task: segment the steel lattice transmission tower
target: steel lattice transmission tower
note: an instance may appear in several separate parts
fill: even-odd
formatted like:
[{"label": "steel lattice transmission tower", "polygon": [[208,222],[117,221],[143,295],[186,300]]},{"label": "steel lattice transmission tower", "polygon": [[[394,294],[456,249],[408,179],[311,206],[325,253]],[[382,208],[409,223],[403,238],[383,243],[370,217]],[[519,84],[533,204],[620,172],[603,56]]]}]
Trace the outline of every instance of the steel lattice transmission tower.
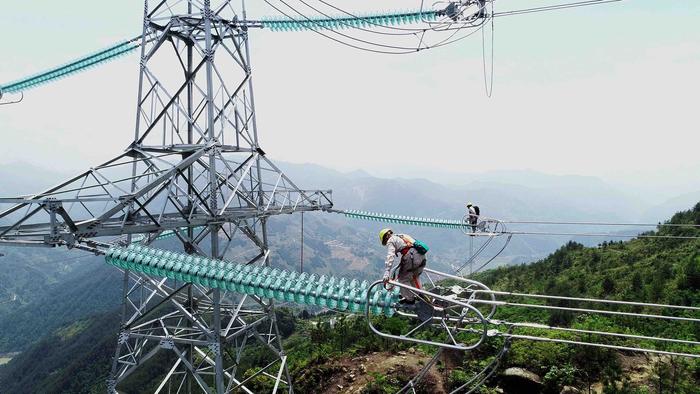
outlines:
[{"label": "steel lattice transmission tower", "polygon": [[[165,232],[175,235],[192,258],[222,258],[235,252],[239,263],[270,265],[266,219],[273,215],[332,208],[330,191],[300,190],[265,155],[258,142],[250,63],[248,29],[256,25],[245,21],[244,5],[239,10],[229,1],[146,0],[145,4],[135,134],[133,143],[122,154],[44,192],[28,197],[1,199],[0,204],[14,204],[0,213],[0,224],[14,223],[0,227],[0,245],[64,246],[102,253],[113,241],[150,243]],[[252,392],[246,385],[253,379],[269,378],[271,388],[293,391],[275,318],[274,303],[261,297],[238,296],[198,285],[126,271],[123,280],[123,319],[108,385],[110,392],[116,392],[121,382],[150,360],[170,363],[157,391],[180,392]],[[246,346],[253,343],[269,352],[266,365],[259,365],[254,376],[245,376],[237,367]]]}]

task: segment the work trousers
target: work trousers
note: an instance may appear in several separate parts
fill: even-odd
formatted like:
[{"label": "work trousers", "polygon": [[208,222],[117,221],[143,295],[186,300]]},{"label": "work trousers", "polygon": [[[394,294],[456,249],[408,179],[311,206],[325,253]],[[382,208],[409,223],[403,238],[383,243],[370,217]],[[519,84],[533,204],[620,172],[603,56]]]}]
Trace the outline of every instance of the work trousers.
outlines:
[{"label": "work trousers", "polygon": [[[421,288],[420,275],[421,275],[426,264],[426,257],[424,254],[420,254],[415,248],[410,248],[406,254],[402,256],[397,279],[398,282],[416,288]],[[414,299],[415,295],[411,290],[405,288],[401,288],[400,293],[403,297],[410,301]]]},{"label": "work trousers", "polygon": [[469,222],[472,228],[472,232],[476,232],[478,227],[478,216],[476,215],[469,215]]}]

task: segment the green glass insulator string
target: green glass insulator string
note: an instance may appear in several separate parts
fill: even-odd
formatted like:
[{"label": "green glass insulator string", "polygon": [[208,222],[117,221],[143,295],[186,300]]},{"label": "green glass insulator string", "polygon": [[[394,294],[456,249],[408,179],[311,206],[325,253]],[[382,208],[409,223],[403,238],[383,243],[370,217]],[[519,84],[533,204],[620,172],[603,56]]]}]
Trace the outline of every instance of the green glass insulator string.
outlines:
[{"label": "green glass insulator string", "polygon": [[[331,276],[319,276],[312,274],[291,272],[269,267],[240,264],[161,250],[131,243],[128,247],[113,247],[108,250],[105,257],[106,262],[122,269],[134,271],[155,277],[161,277],[218,289],[312,306],[318,306],[353,313],[363,313],[367,304],[367,294],[369,282]],[[371,313],[391,316],[395,313],[394,305],[398,300],[398,287],[388,291],[380,287],[371,292],[369,305]]]},{"label": "green glass insulator string", "polygon": [[137,39],[134,39],[119,43],[103,50],[41,73],[6,84],[0,87],[1,92],[6,92],[13,93],[27,90],[53,80],[57,80],[72,74],[117,58],[130,52],[141,46]]},{"label": "green glass insulator string", "polygon": [[[434,20],[438,17],[436,12],[429,11],[425,12],[412,11],[360,16],[320,17],[312,17],[302,21],[279,18],[264,18],[255,22],[260,27],[266,28],[274,32],[301,31],[318,29],[365,28],[370,29],[380,27],[388,27],[420,22],[424,20]],[[141,46],[141,37],[137,37],[130,40],[123,41],[104,49],[59,66],[0,86],[0,93],[18,93],[86,70],[100,65],[132,52]]]},{"label": "green glass insulator string", "polygon": [[464,227],[465,223],[457,220],[451,219],[423,218],[405,216],[380,213],[376,213],[354,210],[347,210],[343,211],[333,211],[339,213],[340,213],[349,218],[356,219],[376,221],[409,225],[431,227],[439,228],[460,229]]}]

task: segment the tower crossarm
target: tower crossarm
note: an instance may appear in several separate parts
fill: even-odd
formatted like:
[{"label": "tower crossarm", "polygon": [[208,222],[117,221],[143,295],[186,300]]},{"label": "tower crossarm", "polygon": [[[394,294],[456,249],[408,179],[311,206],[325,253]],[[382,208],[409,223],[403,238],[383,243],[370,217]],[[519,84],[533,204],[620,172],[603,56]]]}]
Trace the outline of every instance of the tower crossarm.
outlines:
[{"label": "tower crossarm", "polygon": [[[296,187],[279,168],[267,160],[259,151],[247,152],[246,157],[238,161],[222,157],[219,144],[210,144],[194,149],[172,149],[164,147],[157,151],[134,148],[120,156],[36,195],[11,198],[0,198],[0,245],[31,246],[77,246],[98,238],[134,234],[154,234],[177,229],[200,227],[215,223],[233,223],[304,211],[328,210],[332,207],[332,192],[328,190],[307,190]],[[203,175],[189,177],[188,174],[206,174],[210,169],[210,155],[215,155],[219,168],[216,174],[215,198],[212,197],[207,178]],[[133,174],[134,165],[142,168],[139,174]],[[212,206],[216,200],[217,208]]]}]

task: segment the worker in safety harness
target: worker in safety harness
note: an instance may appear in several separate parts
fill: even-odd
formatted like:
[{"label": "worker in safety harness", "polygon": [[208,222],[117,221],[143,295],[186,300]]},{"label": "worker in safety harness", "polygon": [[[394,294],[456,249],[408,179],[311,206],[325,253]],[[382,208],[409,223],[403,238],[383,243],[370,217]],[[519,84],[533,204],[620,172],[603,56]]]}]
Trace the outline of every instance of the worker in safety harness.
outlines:
[{"label": "worker in safety harness", "polygon": [[[405,234],[394,234],[391,229],[385,228],[380,231],[379,236],[381,244],[387,247],[387,255],[385,263],[385,269],[383,280],[385,284],[390,280],[390,275],[395,257],[401,255],[399,270],[397,279],[399,283],[420,289],[421,287],[420,276],[426,264],[426,254],[428,249],[426,245]],[[415,301],[415,294],[410,290],[405,288],[401,288],[400,293],[402,297],[399,302],[403,304],[413,304]]]},{"label": "worker in safety harness", "polygon": [[467,211],[468,221],[472,228],[472,232],[476,232],[480,213],[479,207],[475,205],[474,205],[470,202],[468,202],[466,206],[467,207]]}]

